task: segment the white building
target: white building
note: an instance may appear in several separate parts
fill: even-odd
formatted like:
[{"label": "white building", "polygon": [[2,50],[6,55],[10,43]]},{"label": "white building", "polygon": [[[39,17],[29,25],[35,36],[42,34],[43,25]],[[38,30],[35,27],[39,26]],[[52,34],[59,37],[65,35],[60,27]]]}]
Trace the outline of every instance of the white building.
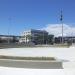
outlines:
[{"label": "white building", "polygon": [[30,40],[25,36],[30,35],[31,35],[31,30],[27,30],[29,31],[25,31],[21,33],[21,37],[19,41],[20,42],[29,42]]},{"label": "white building", "polygon": [[45,40],[44,36],[48,36],[48,32],[47,32],[44,30],[38,30],[30,29],[32,30],[25,31],[21,34],[21,38],[20,38],[19,42],[26,42],[24,43],[29,42],[37,42],[36,37],[41,36],[43,36],[42,40],[43,38],[43,42]]}]

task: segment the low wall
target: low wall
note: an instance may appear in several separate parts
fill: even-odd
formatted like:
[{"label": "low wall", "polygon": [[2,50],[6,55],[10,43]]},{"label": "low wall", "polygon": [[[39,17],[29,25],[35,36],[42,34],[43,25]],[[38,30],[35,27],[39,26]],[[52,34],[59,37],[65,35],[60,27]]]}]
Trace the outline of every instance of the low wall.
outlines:
[{"label": "low wall", "polygon": [[0,46],[0,48],[15,48],[28,47],[33,47],[35,45],[31,44],[27,44],[15,43],[1,43]]},{"label": "low wall", "polygon": [[36,69],[63,69],[62,64],[62,62],[54,61],[55,62],[46,61],[42,62],[38,61],[34,62],[36,61],[21,61],[17,60],[19,61],[11,60],[0,60],[0,66],[9,67],[22,68]]}]

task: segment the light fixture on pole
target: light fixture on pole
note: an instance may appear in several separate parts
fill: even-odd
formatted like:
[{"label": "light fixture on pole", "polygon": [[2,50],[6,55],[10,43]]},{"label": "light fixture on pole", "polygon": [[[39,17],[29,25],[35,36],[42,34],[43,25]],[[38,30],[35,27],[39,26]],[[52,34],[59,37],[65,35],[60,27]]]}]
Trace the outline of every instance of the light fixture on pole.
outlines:
[{"label": "light fixture on pole", "polygon": [[63,18],[62,11],[61,9],[60,21],[61,21],[62,29],[62,45],[64,43],[63,40]]}]

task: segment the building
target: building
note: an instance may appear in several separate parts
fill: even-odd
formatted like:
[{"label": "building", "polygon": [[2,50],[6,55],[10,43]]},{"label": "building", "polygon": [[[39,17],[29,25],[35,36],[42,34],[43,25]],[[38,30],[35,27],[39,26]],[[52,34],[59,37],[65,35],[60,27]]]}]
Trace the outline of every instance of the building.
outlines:
[{"label": "building", "polygon": [[21,34],[21,38],[20,38],[19,42],[23,43],[24,42],[25,43],[32,42],[36,44],[45,44],[47,41],[48,32],[47,32],[44,30],[38,30],[30,29],[32,30],[25,31]]},{"label": "building", "polygon": [[19,42],[19,40],[20,36],[8,35],[0,35],[0,43],[14,43]]},{"label": "building", "polygon": [[[75,36],[64,36],[63,39],[63,43],[69,43],[67,42],[74,43],[75,43]],[[62,37],[61,36],[59,37],[55,37],[55,43],[62,43]]]}]

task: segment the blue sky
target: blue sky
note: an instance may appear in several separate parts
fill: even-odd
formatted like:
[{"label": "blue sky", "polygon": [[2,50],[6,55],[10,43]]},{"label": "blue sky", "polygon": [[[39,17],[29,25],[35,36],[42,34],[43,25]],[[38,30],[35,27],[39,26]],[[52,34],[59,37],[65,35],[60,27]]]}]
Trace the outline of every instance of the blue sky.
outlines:
[{"label": "blue sky", "polygon": [[19,35],[20,33],[21,32],[28,29],[39,29],[44,27],[48,24],[56,24],[60,23],[59,17],[60,19],[60,12],[62,8],[63,12],[64,18],[63,22],[67,24],[69,24],[73,26],[75,25],[75,0],[0,0],[0,34],[8,34],[8,30],[9,32],[9,34],[14,35]]}]

